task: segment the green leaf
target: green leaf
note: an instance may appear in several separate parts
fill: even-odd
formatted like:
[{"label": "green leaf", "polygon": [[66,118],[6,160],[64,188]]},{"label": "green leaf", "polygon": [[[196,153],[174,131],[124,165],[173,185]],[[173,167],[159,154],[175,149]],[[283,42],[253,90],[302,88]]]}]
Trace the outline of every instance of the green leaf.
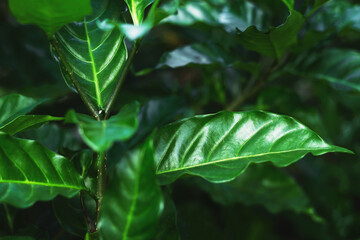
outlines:
[{"label": "green leaf", "polygon": [[114,178],[110,181],[110,185],[106,190],[103,202],[102,209],[98,226],[100,233],[100,239],[120,239],[124,240],[139,239],[154,239],[158,219],[163,209],[163,199],[160,187],[157,182],[155,172],[154,151],[152,141],[147,140],[143,146],[130,154],[117,165]]},{"label": "green leaf", "polygon": [[299,56],[295,63],[288,65],[287,70],[292,73],[309,78],[325,80],[333,84],[336,88],[360,90],[360,54],[358,51],[347,49],[339,49],[334,48],[330,49],[325,49],[320,52],[305,53]]},{"label": "green leaf", "polygon": [[0,120],[0,128],[12,121],[18,117],[26,114],[30,112],[36,107],[45,101],[46,100],[40,100],[38,101],[32,98],[27,97],[17,94],[12,94],[0,98],[0,113],[1,111]]},{"label": "green leaf", "polygon": [[160,129],[155,135],[154,142],[156,153],[157,166],[156,173],[163,184],[171,183],[183,174],[187,174],[200,176],[211,182],[224,182],[232,180],[244,172],[250,163],[260,163],[269,161],[279,167],[284,167],[300,159],[308,153],[319,155],[329,152],[341,152],[352,153],[346,149],[327,144],[314,132],[290,117],[259,111],[251,111],[238,113],[226,112],[220,112],[215,114],[201,115],[179,121],[168,125]]},{"label": "green leaf", "polygon": [[51,121],[59,121],[65,119],[61,117],[55,117],[47,115],[27,115],[25,116],[20,116],[11,122],[1,127],[0,126],[0,131],[2,131],[10,135],[13,135],[19,132],[29,129],[33,127],[38,127]]},{"label": "green leaf", "polygon": [[285,210],[293,210],[296,212],[308,213],[310,209],[309,200],[302,189],[296,182],[296,181],[280,169],[270,165],[262,165],[256,164],[251,166],[240,176],[231,182],[216,184],[209,183],[203,180],[197,181],[197,182],[201,189],[209,193],[213,200],[224,205],[230,205],[236,203],[243,203],[247,205],[262,205],[272,213],[276,213]]},{"label": "green leaf", "polygon": [[67,24],[79,20],[84,16],[92,13],[91,0],[75,0],[77,1],[69,0],[9,0],[9,6],[11,11],[20,23],[25,24],[34,24],[42,28],[46,33],[48,37],[50,37],[63,26]]},{"label": "green leaf", "polygon": [[238,40],[246,49],[257,52],[262,55],[274,58],[279,59],[283,56],[284,52],[291,46],[297,43],[297,35],[301,28],[304,21],[304,19],[302,15],[296,11],[292,11],[284,24],[281,25],[276,28],[272,29],[267,33],[259,31],[254,25],[248,28],[243,32],[239,32],[239,36]]},{"label": "green leaf", "polygon": [[154,2],[154,0],[125,0],[126,3],[129,9],[134,25],[138,25],[141,24],[144,18],[144,15],[146,7],[150,5],[150,4]]},{"label": "green leaf", "polygon": [[[59,48],[60,55],[60,63],[63,76],[68,85],[72,86],[70,76],[76,78],[84,91],[91,99],[96,106],[102,110],[110,97],[116,83],[116,80],[122,69],[127,57],[127,50],[124,41],[124,36],[117,28],[106,32],[98,28],[97,22],[105,19],[118,20],[123,9],[120,5],[120,1],[98,0],[93,1],[94,7],[94,11],[93,15],[83,18],[82,22],[77,22],[67,25],[60,31],[55,34],[56,41]],[[70,70],[65,68],[71,68]]]},{"label": "green leaf", "polygon": [[63,157],[45,148],[36,142],[31,140],[27,140],[15,138],[0,132],[0,202],[8,203],[16,207],[22,208],[29,207],[37,201],[47,201],[52,199],[58,195],[62,195],[68,197],[72,197],[85,187],[84,186],[79,174],[75,170],[69,161]]},{"label": "green leaf", "polygon": [[99,240],[99,233],[97,232],[93,232],[95,233],[87,233],[85,237],[85,240]]},{"label": "green leaf", "polygon": [[75,113],[75,111],[71,110],[66,114],[65,119],[65,123],[71,123],[78,124],[80,134],[82,137],[85,143],[95,151],[100,152],[104,152],[110,148],[115,141],[123,141],[128,139],[136,132],[138,125],[137,115],[139,110],[139,105],[136,101],[135,103],[127,105],[120,110],[118,114],[111,117],[110,119],[101,121],[97,121],[93,118],[87,115]]}]

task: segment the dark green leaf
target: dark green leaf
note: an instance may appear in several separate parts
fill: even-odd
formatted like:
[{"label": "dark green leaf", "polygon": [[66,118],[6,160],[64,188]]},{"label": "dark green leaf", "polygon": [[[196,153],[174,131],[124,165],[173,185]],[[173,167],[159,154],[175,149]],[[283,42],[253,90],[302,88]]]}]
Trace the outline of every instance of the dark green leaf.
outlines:
[{"label": "dark green leaf", "polygon": [[43,147],[34,141],[14,138],[4,133],[0,133],[0,202],[4,202],[22,208],[29,207],[37,201],[47,201],[52,199],[59,194],[68,197],[72,197],[82,189],[84,189],[84,185],[79,174],[75,170],[68,160],[61,156]]},{"label": "dark green leaf", "polygon": [[[59,46],[61,70],[68,85],[72,86],[70,76],[76,78],[85,92],[93,101],[95,105],[102,109],[108,101],[113,90],[118,76],[121,71],[127,57],[127,52],[123,34],[117,29],[106,32],[98,28],[96,22],[105,19],[118,20],[123,9],[120,5],[120,1],[100,0],[93,1],[94,11],[92,15],[84,18],[81,22],[78,22],[67,25],[60,31],[55,34],[56,40]],[[62,64],[66,62],[67,67]]]},{"label": "dark green leaf", "polygon": [[341,152],[352,153],[346,149],[327,144],[314,132],[290,117],[259,111],[251,111],[238,113],[226,112],[220,112],[215,114],[201,115],[179,121],[161,128],[156,134],[154,144],[156,150],[157,174],[163,184],[172,182],[183,174],[188,174],[200,176],[211,182],[223,182],[232,180],[244,172],[250,163],[258,163],[270,161],[279,167],[284,167],[300,159],[308,153],[319,155],[329,152]]},{"label": "dark green leaf", "polygon": [[129,156],[123,159],[117,167],[115,175],[105,193],[99,224],[100,235],[100,239],[120,239],[124,240],[139,239],[154,239],[158,219],[163,209],[163,199],[160,187],[157,182],[155,172],[154,151],[151,140],[147,140],[143,146],[130,154]]},{"label": "dark green leaf", "polygon": [[254,26],[249,27],[243,32],[239,32],[239,41],[246,49],[250,50],[255,51],[262,55],[274,58],[279,59],[283,56],[284,52],[291,46],[297,43],[297,35],[304,21],[303,16],[299,13],[295,11],[292,11],[284,24],[279,26],[267,33],[261,32]]},{"label": "dark green leaf", "polygon": [[65,123],[73,123],[78,125],[80,134],[86,144],[94,150],[98,152],[104,152],[110,148],[115,141],[123,141],[128,139],[136,132],[138,125],[137,115],[139,110],[139,105],[136,101],[135,103],[129,104],[122,108],[118,114],[113,116],[109,120],[98,121],[91,117],[87,115],[75,113],[75,111],[71,110],[66,114],[65,119]]},{"label": "dark green leaf", "polygon": [[19,132],[29,129],[33,127],[38,127],[51,121],[59,121],[64,119],[61,117],[55,117],[47,115],[27,115],[25,116],[20,116],[14,120],[7,124],[1,127],[0,126],[0,131],[2,131],[10,135],[13,135]]},{"label": "dark green leaf", "polygon": [[259,204],[264,206],[271,212],[276,213],[285,210],[292,210],[299,212],[308,213],[311,209],[309,205],[309,200],[299,185],[288,175],[280,169],[269,165],[258,165],[256,164],[251,166],[240,176],[234,180],[228,183],[212,184],[202,180],[196,181],[202,189],[208,192],[215,201],[227,205],[238,203],[243,203],[247,205],[252,205]]},{"label": "dark green leaf", "polygon": [[20,23],[25,24],[33,24],[37,25],[43,29],[49,37],[50,37],[63,26],[67,24],[78,20],[82,18],[83,16],[91,14],[92,10],[90,0],[75,0],[77,1],[69,0],[9,0],[9,6],[11,11]]},{"label": "dark green leaf", "polygon": [[0,120],[0,127],[2,127],[12,121],[18,117],[22,115],[24,115],[30,112],[36,107],[45,101],[46,100],[42,100],[38,101],[31,98],[27,97],[17,94],[12,94],[0,98],[0,113],[1,111]]}]

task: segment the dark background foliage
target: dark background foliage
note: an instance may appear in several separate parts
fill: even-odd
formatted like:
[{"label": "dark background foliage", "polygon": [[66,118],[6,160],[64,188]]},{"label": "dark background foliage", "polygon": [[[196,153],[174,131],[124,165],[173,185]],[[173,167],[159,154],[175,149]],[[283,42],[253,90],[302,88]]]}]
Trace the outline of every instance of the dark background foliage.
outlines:
[{"label": "dark background foliage", "polygon": [[[178,217],[177,226],[183,239],[358,239],[360,235],[360,165],[357,157],[360,152],[360,94],[360,7],[355,1],[335,0],[328,3],[309,16],[297,34],[298,42],[290,47],[276,64],[273,59],[247,49],[239,42],[239,35],[234,28],[227,28],[232,24],[242,31],[252,24],[265,31],[284,23],[289,14],[285,5],[280,1],[261,0],[247,1],[253,8],[245,7],[237,1],[209,1],[199,19],[189,19],[190,24],[176,24],[170,21],[154,28],[144,39],[132,69],[121,91],[117,107],[134,99],[142,102],[140,129],[136,137],[140,140],[154,128],[187,116],[215,112],[230,108],[235,111],[258,109],[291,116],[308,126],[330,143],[353,150],[356,155],[329,154],[315,158],[309,155],[295,164],[280,170],[296,180],[315,212],[306,213],[288,209],[272,212],[262,202],[281,202],[281,195],[263,189],[255,184],[248,196],[242,196],[242,201],[221,204],[213,198],[202,182],[197,182],[191,177],[183,179],[165,189],[173,197]],[[65,85],[56,62],[51,57],[47,36],[36,27],[19,25],[9,12],[6,1],[0,1],[0,97],[13,92],[36,98],[51,98],[49,102],[35,111],[40,114],[62,116],[71,108],[87,113],[79,97]],[[57,204],[41,202],[28,209],[16,210],[9,206],[0,205],[0,236],[15,232],[19,234],[30,235],[38,239],[78,239],[69,234],[67,228],[59,225],[53,210]],[[73,128],[59,124],[52,124],[26,132],[21,136],[36,139],[54,150],[64,154],[84,148]],[[312,10],[313,1],[295,1],[295,9],[305,15]],[[219,14],[226,6],[237,19],[225,25],[220,23]],[[109,161],[119,158],[126,147],[118,143],[111,151]],[[188,0],[182,4],[199,4],[199,2]],[[14,218],[14,226],[9,225],[8,217]],[[265,174],[259,174],[259,183]]]}]

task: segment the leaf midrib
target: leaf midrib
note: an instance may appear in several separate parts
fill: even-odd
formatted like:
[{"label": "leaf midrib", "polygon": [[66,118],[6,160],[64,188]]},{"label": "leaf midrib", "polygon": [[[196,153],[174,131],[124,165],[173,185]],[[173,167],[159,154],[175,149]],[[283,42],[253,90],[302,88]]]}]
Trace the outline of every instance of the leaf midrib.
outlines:
[{"label": "leaf midrib", "polygon": [[96,95],[97,101],[98,106],[103,107],[102,99],[101,98],[101,94],[99,86],[99,80],[98,82],[97,72],[95,64],[94,56],[93,55],[93,51],[91,47],[91,42],[87,26],[86,17],[85,17],[83,22],[84,24],[86,38],[87,40],[88,50],[91,62],[91,66],[93,74],[94,79],[93,79],[95,86]]},{"label": "leaf midrib", "polygon": [[[179,168],[173,169],[166,171],[156,171],[157,176],[158,175],[173,172],[180,171],[193,168],[214,164],[220,163],[228,161],[233,161],[242,159],[247,158],[251,158],[275,154],[279,154],[292,152],[301,151],[305,151],[309,152],[316,151],[322,151],[333,150],[333,147],[329,146],[331,147],[323,148],[314,148],[294,149],[290,150],[275,152],[270,152],[257,154],[253,155],[241,156],[230,158],[222,159],[209,162],[202,163],[195,165]],[[345,152],[345,148],[343,151]]]},{"label": "leaf midrib", "polygon": [[51,187],[67,188],[70,189],[82,190],[85,188],[76,186],[68,185],[58,184],[50,183],[36,182],[32,181],[28,181],[10,180],[0,180],[0,183],[20,184],[29,185],[35,185]]}]

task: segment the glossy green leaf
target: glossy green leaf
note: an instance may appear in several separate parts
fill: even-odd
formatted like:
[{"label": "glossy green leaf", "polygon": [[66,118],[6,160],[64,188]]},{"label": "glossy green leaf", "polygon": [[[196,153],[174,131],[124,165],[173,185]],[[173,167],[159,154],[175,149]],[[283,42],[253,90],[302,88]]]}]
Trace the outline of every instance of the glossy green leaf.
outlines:
[{"label": "glossy green leaf", "polygon": [[293,210],[296,212],[308,213],[311,209],[309,204],[309,200],[303,190],[295,181],[295,180],[280,169],[270,165],[266,165],[254,164],[247,169],[243,174],[231,182],[216,184],[212,184],[203,180],[196,181],[201,189],[209,193],[213,200],[222,204],[227,205],[238,203],[242,203],[248,205],[262,205],[272,213],[276,213],[285,210]]},{"label": "glossy green leaf", "polygon": [[274,58],[279,59],[283,56],[284,52],[291,46],[297,43],[297,36],[302,26],[304,19],[302,15],[296,11],[292,11],[284,24],[277,27],[271,30],[267,33],[259,31],[254,25],[248,28],[243,32],[239,32],[239,36],[238,40],[246,49],[257,52],[262,55]]},{"label": "glossy green leaf", "polygon": [[207,44],[208,45],[202,44],[196,44],[198,43],[190,45],[184,46],[176,49],[163,55],[162,58],[156,68],[161,68],[165,66],[172,68],[176,68],[185,66],[189,64],[205,65],[214,64],[220,64],[226,66],[235,61],[230,55],[230,54],[226,52],[221,48],[219,46]]},{"label": "glossy green leaf", "polygon": [[91,117],[87,115],[75,113],[75,111],[71,110],[66,114],[65,121],[67,123],[73,123],[78,125],[80,134],[86,144],[94,150],[98,152],[104,152],[110,148],[115,141],[123,141],[128,139],[136,132],[138,125],[137,115],[139,110],[139,105],[136,101],[135,103],[127,105],[120,110],[119,113],[113,116],[107,120],[98,121]]},{"label": "glossy green leaf", "polygon": [[1,127],[0,126],[0,131],[4,132],[10,135],[13,135],[19,132],[29,129],[33,127],[38,127],[51,121],[59,121],[64,119],[61,117],[55,117],[47,115],[26,115],[24,116],[20,116],[14,120],[7,124]]},{"label": "glossy green leaf", "polygon": [[31,140],[27,140],[15,138],[0,132],[0,202],[8,203],[16,207],[22,208],[29,207],[37,201],[47,201],[52,199],[58,195],[62,195],[68,197],[72,197],[85,187],[84,186],[79,174],[75,170],[69,161],[63,157],[45,148],[36,142]]},{"label": "glossy green leaf", "polygon": [[232,2],[226,1],[220,1],[212,3],[208,1],[201,1],[192,0],[188,1],[180,1],[180,6],[176,7],[177,13],[166,18],[161,22],[184,26],[189,26],[198,23],[204,23],[211,26],[221,26],[228,32],[234,32],[237,28],[243,31],[250,26],[253,25],[260,29],[264,27],[265,23],[264,14],[262,10],[252,3],[248,1],[236,1]]},{"label": "glossy green leaf", "polygon": [[87,233],[85,237],[85,240],[99,240],[99,233],[97,232],[93,232],[95,233]]},{"label": "glossy green leaf", "polygon": [[33,24],[37,25],[43,29],[49,37],[50,37],[63,26],[67,24],[78,20],[87,15],[91,14],[92,11],[91,2],[90,0],[75,0],[77,1],[69,0],[9,0],[9,6],[11,11],[20,23],[25,24]]},{"label": "glossy green leaf", "polygon": [[0,98],[0,113],[1,111],[0,120],[0,128],[22,115],[24,115],[30,112],[36,107],[45,101],[46,100],[39,100],[39,101],[32,98],[26,97],[22,95],[16,94],[9,94],[11,95],[4,96]]},{"label": "glossy green leaf", "polygon": [[104,196],[102,210],[99,223],[100,239],[117,239],[121,240],[144,239],[154,239],[156,232],[157,223],[163,209],[163,199],[160,187],[157,182],[155,172],[154,151],[152,141],[147,140],[144,145],[130,154],[117,165],[114,178],[110,182]]},{"label": "glossy green leaf", "polygon": [[146,7],[150,5],[150,4],[154,2],[154,0],[125,0],[126,3],[129,9],[131,16],[133,20],[134,25],[138,25],[143,22]]},{"label": "glossy green leaf", "polygon": [[[117,78],[121,71],[127,57],[127,50],[124,41],[124,36],[117,28],[106,32],[98,28],[96,22],[105,19],[117,20],[121,16],[122,8],[119,1],[101,0],[93,0],[94,11],[92,15],[84,18],[81,22],[77,22],[67,25],[60,31],[55,34],[60,50],[60,54],[63,59],[59,59],[63,76],[68,85],[72,86],[70,78],[71,72],[80,84],[82,88],[91,99],[96,106],[102,110],[109,99],[115,86]],[[64,68],[63,61],[66,61],[70,68],[70,73]]]},{"label": "glossy green leaf", "polygon": [[238,113],[226,112],[220,112],[215,114],[201,115],[179,121],[168,125],[160,129],[156,134],[154,141],[156,152],[157,167],[156,171],[159,178],[163,184],[171,183],[183,174],[187,174],[200,176],[211,182],[224,182],[232,180],[244,172],[250,163],[260,163],[269,161],[279,167],[284,167],[300,159],[308,153],[319,155],[329,152],[341,152],[352,153],[348,150],[340,147],[327,144],[314,132],[290,117],[259,111],[251,111]]},{"label": "glossy green leaf", "polygon": [[360,52],[348,49],[339,49],[333,48],[331,49],[326,49],[320,52],[312,52],[312,54],[306,53],[300,55],[294,64],[290,64],[288,71],[293,73],[299,75],[309,78],[319,79],[328,81],[334,85],[334,87],[346,89],[352,89],[360,91]]}]

